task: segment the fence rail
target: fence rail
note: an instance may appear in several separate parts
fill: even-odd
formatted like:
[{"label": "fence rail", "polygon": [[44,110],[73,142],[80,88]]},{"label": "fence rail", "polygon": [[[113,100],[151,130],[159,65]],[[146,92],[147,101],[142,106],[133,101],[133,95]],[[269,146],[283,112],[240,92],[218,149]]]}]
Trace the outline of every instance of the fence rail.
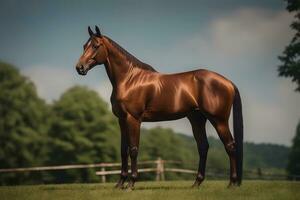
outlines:
[{"label": "fence rail", "polygon": [[[113,170],[109,171],[98,171],[97,170],[96,175],[104,176],[107,175],[120,174],[120,170]],[[146,168],[144,169],[140,169],[138,170],[139,174],[141,172],[153,172],[157,170],[154,168]],[[129,173],[131,173],[131,170],[129,170]]]},{"label": "fence rail", "polygon": [[37,167],[19,168],[0,169],[0,173],[7,172],[21,172],[38,171],[42,171],[57,170],[76,169],[90,168],[105,167],[112,167],[121,166],[120,163],[99,163],[97,164],[87,164],[69,165],[50,166]]},{"label": "fence rail", "polygon": [[[34,167],[22,168],[18,168],[0,169],[0,173],[18,173],[36,171],[47,171],[60,170],[79,169],[98,168],[101,170],[96,171],[96,175],[102,176],[101,177],[102,182],[106,182],[106,176],[116,174],[120,174],[120,169],[121,163],[98,163],[94,164],[84,164],[68,165],[50,166]],[[166,167],[165,168],[165,164],[182,164],[182,161],[170,160],[165,160],[158,158],[157,160],[147,161],[139,161],[139,167],[138,172],[142,173],[155,172],[156,176],[156,181],[165,180],[165,172],[183,173],[190,174],[196,174],[197,171],[189,169]],[[282,174],[274,174],[262,173],[260,169],[256,170],[250,171],[244,171],[244,177],[247,179],[253,179],[276,180],[284,180],[288,179],[293,180],[300,180],[300,175],[289,176]],[[214,178],[225,178],[229,174],[222,172],[207,172],[206,176]],[[142,168],[140,167],[146,165],[151,165],[151,167]]]},{"label": "fence rail", "polygon": [[[85,164],[67,165],[50,166],[34,167],[18,168],[14,168],[0,169],[0,173],[9,172],[20,172],[39,171],[60,170],[73,169],[75,169],[92,168],[109,167],[116,167],[121,166],[121,163],[97,163],[95,164]],[[143,161],[139,162],[139,165],[148,164],[152,164],[157,162],[157,160],[153,161]],[[169,160],[164,160],[165,163],[183,163],[179,161]]]},{"label": "fence rail", "polygon": [[[183,163],[179,161],[167,160],[162,160],[161,158],[157,158],[159,159],[153,161],[149,161],[139,162],[139,165],[145,165],[152,164],[150,165],[156,164],[156,168],[139,168],[138,171],[139,173],[150,172],[156,172],[156,179],[157,181],[166,179],[164,173],[167,172],[171,172],[190,173],[195,174],[198,172],[196,171],[187,169],[171,168],[165,168],[164,165],[166,163],[176,163],[174,164]],[[102,182],[106,182],[106,177],[107,175],[118,174],[120,173],[120,170],[111,170],[107,171],[105,167],[102,167],[101,170],[96,172],[96,175],[102,176]],[[131,171],[132,170],[129,170],[129,174]]]}]

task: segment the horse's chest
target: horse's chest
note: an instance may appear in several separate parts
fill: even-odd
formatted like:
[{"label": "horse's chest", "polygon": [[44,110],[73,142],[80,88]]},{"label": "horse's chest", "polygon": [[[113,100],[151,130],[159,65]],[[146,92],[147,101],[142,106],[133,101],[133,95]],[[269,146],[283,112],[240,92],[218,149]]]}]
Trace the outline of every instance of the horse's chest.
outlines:
[{"label": "horse's chest", "polygon": [[117,117],[119,117],[121,113],[120,114],[121,109],[121,105],[117,103],[112,101],[111,103],[112,107],[112,110],[113,114]]},{"label": "horse's chest", "polygon": [[120,99],[115,97],[116,96],[112,96],[111,99],[112,111],[114,115],[118,117],[123,117],[121,116],[125,115],[126,111],[126,108],[123,100]]},{"label": "horse's chest", "polygon": [[118,97],[120,98],[112,98],[111,101],[112,107],[112,111],[114,114],[116,116],[120,118],[121,118],[129,114],[135,117],[135,118],[139,118],[141,114],[142,110],[142,105],[134,101],[130,100],[132,99],[122,98]]}]

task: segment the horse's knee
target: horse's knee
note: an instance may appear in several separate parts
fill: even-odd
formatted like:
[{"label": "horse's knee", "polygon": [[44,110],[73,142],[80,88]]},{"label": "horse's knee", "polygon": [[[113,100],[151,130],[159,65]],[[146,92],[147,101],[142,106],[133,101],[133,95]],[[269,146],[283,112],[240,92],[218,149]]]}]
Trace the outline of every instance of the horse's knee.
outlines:
[{"label": "horse's knee", "polygon": [[225,148],[228,154],[233,155],[235,155],[236,150],[236,146],[235,141],[230,141],[232,142],[227,142],[229,143],[225,144]]},{"label": "horse's knee", "polygon": [[136,159],[138,154],[138,147],[134,146],[135,147],[131,147],[130,150],[129,154],[130,154],[131,159]]}]

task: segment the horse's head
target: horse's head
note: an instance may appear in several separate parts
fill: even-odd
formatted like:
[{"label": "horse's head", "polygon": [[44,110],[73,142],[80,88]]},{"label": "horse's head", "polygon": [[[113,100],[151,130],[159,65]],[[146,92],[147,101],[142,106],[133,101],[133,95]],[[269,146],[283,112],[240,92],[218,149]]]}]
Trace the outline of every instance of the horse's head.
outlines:
[{"label": "horse's head", "polygon": [[77,72],[81,75],[86,75],[88,71],[98,64],[102,64],[106,61],[108,54],[107,48],[105,46],[103,41],[103,37],[98,27],[96,25],[95,30],[96,28],[96,33],[93,33],[93,32],[89,26],[88,30],[90,37],[83,47],[84,51],[79,60],[76,66],[76,68]]}]

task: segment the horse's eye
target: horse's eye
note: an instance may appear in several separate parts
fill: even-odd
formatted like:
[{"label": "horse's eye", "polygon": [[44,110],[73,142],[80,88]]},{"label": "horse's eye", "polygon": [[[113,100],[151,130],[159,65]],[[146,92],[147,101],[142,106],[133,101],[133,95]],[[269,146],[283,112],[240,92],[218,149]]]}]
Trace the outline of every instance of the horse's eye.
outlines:
[{"label": "horse's eye", "polygon": [[100,46],[94,45],[92,47],[94,50],[98,48]]}]

